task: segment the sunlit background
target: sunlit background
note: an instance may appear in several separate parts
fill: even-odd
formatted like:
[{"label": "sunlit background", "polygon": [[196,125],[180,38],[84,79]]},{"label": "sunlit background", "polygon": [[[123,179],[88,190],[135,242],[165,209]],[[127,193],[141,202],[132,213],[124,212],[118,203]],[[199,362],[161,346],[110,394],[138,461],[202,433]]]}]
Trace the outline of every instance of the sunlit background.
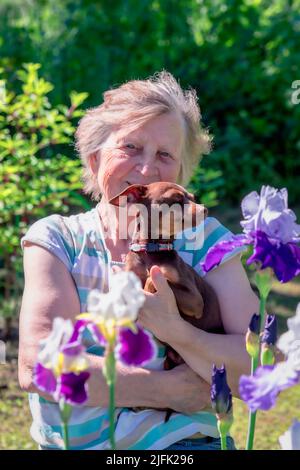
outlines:
[{"label": "sunlit background", "polygon": [[[240,199],[252,190],[259,190],[262,184],[288,188],[290,207],[300,216],[300,91],[300,8],[300,0],[205,0],[0,0],[0,336],[6,347],[6,363],[0,366],[0,449],[30,449],[35,447],[29,435],[30,419],[26,395],[19,390],[17,382],[18,313],[23,283],[20,238],[30,224],[37,219],[55,212],[70,214],[89,209],[92,203],[81,193],[80,164],[74,148],[73,134],[83,110],[101,103],[103,91],[133,78],[145,78],[162,69],[171,71],[184,88],[191,86],[197,90],[204,124],[214,136],[214,149],[195,172],[189,187],[219,220],[235,232],[239,231]],[[289,426],[300,403],[299,388],[284,392],[272,413],[259,413],[256,449],[279,449],[278,438]],[[275,283],[268,305],[269,312],[278,314],[281,332],[285,329],[286,318],[294,314],[300,295],[300,282],[296,280],[285,285]],[[245,442],[247,413],[244,405],[236,401],[234,435],[238,446],[242,448]]]}]

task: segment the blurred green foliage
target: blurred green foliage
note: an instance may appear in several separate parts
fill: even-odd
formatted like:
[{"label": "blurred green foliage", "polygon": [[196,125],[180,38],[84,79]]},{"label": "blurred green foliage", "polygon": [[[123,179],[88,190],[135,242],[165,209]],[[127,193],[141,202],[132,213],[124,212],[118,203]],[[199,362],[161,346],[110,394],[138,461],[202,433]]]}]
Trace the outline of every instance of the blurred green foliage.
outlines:
[{"label": "blurred green foliage", "polygon": [[[248,192],[266,184],[288,188],[292,205],[300,198],[300,106],[291,103],[292,82],[300,78],[300,0],[205,0],[74,0],[0,0],[0,56],[7,58],[6,65],[10,68],[12,82],[16,79],[15,71],[25,62],[41,63],[43,76],[55,85],[50,94],[54,104],[64,103],[72,90],[83,90],[90,93],[85,105],[93,106],[101,102],[103,91],[133,78],[144,78],[164,68],[173,73],[185,88],[191,84],[198,92],[205,125],[209,127],[214,137],[214,152],[203,160],[202,168],[222,171],[224,177],[222,187],[216,182],[219,197],[236,203]],[[210,184],[210,190],[216,190],[214,178]]]},{"label": "blurred green foliage", "polygon": [[28,64],[16,72],[22,88],[18,93],[12,90],[4,72],[0,70],[0,221],[0,294],[2,315],[8,318],[17,306],[22,284],[20,246],[20,238],[33,221],[54,212],[67,212],[71,206],[88,206],[87,200],[80,194],[81,184],[80,180],[81,170],[80,159],[71,159],[62,152],[66,145],[71,143],[75,128],[72,121],[83,114],[79,107],[86,98],[88,94],[72,92],[70,96],[70,106],[60,105],[52,106],[47,96],[54,86],[38,76],[39,64]]}]

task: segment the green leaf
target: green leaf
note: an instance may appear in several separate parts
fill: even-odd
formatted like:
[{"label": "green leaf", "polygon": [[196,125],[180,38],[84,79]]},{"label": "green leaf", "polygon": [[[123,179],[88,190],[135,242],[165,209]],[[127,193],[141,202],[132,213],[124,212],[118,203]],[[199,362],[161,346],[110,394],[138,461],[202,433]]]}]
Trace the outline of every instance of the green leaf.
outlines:
[{"label": "green leaf", "polygon": [[86,100],[89,95],[88,93],[84,92],[79,93],[75,91],[72,91],[70,94],[71,107],[76,108],[79,106]]}]

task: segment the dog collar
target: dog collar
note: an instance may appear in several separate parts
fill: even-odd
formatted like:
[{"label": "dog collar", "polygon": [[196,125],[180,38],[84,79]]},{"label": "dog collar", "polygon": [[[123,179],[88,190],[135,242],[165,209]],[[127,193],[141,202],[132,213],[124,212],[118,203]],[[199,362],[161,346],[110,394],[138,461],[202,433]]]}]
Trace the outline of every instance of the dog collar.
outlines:
[{"label": "dog collar", "polygon": [[170,251],[174,250],[174,247],[173,242],[161,243],[163,242],[155,242],[139,243],[135,242],[137,243],[131,243],[129,246],[130,250],[134,252],[153,252],[166,251]]}]

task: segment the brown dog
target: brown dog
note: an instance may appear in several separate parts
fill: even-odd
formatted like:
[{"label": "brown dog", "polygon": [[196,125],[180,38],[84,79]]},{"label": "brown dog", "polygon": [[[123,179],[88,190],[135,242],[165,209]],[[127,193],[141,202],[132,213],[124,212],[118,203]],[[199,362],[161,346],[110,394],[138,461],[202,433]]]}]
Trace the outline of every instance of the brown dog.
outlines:
[{"label": "brown dog", "polygon": [[[122,205],[121,196],[129,203],[140,204],[146,208],[141,217],[141,211],[137,210],[135,214],[137,223],[134,232],[133,241],[130,246],[130,252],[126,255],[125,270],[135,272],[140,279],[145,290],[149,292],[156,292],[149,275],[151,266],[158,265],[167,279],[176,299],[178,308],[183,318],[197,327],[210,332],[222,332],[223,328],[218,301],[213,289],[198,275],[192,267],[185,263],[173,248],[174,237],[177,233],[176,229],[184,216],[189,217],[190,221],[185,220],[184,228],[194,227],[196,222],[196,216],[202,216],[202,221],[206,216],[208,211],[205,207],[194,202],[194,196],[177,184],[165,182],[160,182],[147,185],[131,185],[108,202],[114,205]],[[170,215],[168,227],[164,227],[162,212],[157,213],[164,203],[169,208],[176,208]],[[144,225],[144,234],[141,227],[141,222],[146,216],[148,220]],[[157,223],[153,227],[153,216],[155,216]],[[187,210],[183,210],[184,205]]]},{"label": "brown dog", "polygon": [[[209,332],[222,333],[224,332],[217,296],[211,287],[198,275],[194,269],[183,261],[173,247],[174,237],[181,229],[184,221],[184,228],[194,227],[197,222],[197,216],[203,220],[207,214],[207,210],[203,205],[199,205],[194,202],[194,196],[177,184],[166,182],[159,182],[146,185],[133,184],[109,201],[112,205],[121,206],[128,203],[136,207],[134,233],[130,249],[125,261],[125,270],[134,272],[140,278],[145,291],[154,293],[155,289],[149,275],[151,266],[158,265],[166,278],[174,294],[180,314],[184,319],[196,327]],[[164,369],[170,369],[184,362],[177,352],[167,345],[167,355],[164,365]],[[163,215],[160,209],[162,205],[169,210],[168,219],[169,224],[165,225]]]}]

